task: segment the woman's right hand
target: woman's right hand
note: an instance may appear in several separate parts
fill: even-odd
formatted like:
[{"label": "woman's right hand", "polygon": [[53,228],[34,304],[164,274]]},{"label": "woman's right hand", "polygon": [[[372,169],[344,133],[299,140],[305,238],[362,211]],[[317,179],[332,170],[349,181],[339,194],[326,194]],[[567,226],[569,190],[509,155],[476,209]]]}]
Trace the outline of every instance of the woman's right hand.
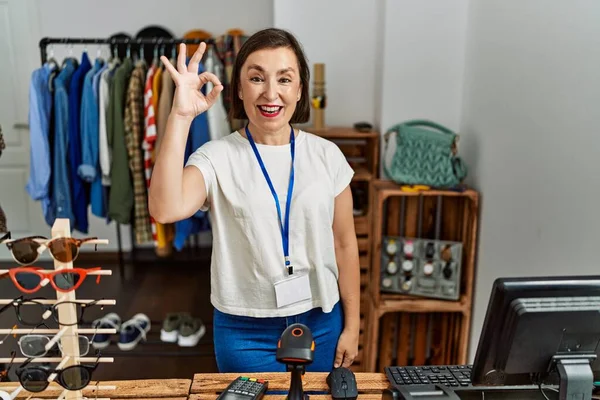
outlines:
[{"label": "woman's right hand", "polygon": [[[176,87],[175,89],[173,103],[171,112],[178,116],[188,119],[192,119],[210,108],[215,102],[223,87],[217,76],[209,72],[204,72],[198,76],[199,65],[206,48],[206,43],[202,42],[190,60],[189,64],[186,67],[186,47],[184,43],[180,43],[179,54],[177,60],[177,69],[173,66],[165,56],[161,56],[161,60],[170,74]],[[210,81],[214,84],[213,89],[205,96],[201,91],[202,86]]]}]

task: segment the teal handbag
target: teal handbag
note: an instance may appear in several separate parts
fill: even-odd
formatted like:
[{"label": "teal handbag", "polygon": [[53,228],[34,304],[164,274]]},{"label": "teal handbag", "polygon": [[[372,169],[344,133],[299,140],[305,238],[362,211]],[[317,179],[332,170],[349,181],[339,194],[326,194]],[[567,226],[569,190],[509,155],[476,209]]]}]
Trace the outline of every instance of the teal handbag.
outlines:
[{"label": "teal handbag", "polygon": [[396,149],[390,166],[384,160],[383,165],[384,171],[388,178],[399,184],[425,185],[440,188],[446,188],[458,185],[467,175],[467,167],[456,154],[457,150],[456,144],[457,134],[447,128],[433,122],[425,120],[412,120],[394,126],[385,133],[385,148],[384,155],[387,154],[387,144],[391,134],[396,134]]}]

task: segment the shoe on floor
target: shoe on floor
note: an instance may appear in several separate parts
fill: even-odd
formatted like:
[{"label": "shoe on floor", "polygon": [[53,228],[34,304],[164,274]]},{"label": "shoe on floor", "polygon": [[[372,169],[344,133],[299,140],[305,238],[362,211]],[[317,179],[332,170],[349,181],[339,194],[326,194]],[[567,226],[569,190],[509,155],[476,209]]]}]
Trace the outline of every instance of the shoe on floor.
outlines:
[{"label": "shoe on floor", "polygon": [[190,314],[185,312],[180,312],[176,313],[168,313],[163,321],[160,338],[162,342],[175,343],[178,341],[179,334],[179,330],[183,319],[187,318],[191,318]]},{"label": "shoe on floor", "polygon": [[146,340],[146,336],[151,327],[151,323],[149,317],[144,314],[140,313],[135,315],[129,320],[125,322],[121,325],[120,335],[118,345],[119,349],[126,351],[134,349],[140,341]]},{"label": "shoe on floor", "polygon": [[[121,319],[119,315],[115,313],[109,313],[103,317],[92,322],[92,329],[116,329],[116,333],[119,334],[121,326]],[[92,346],[96,349],[103,349],[109,346],[111,342],[111,334],[97,333],[92,338]]]},{"label": "shoe on floor", "polygon": [[182,320],[179,330],[179,336],[177,342],[179,346],[184,347],[191,347],[196,346],[205,333],[206,329],[200,318],[187,317]]}]

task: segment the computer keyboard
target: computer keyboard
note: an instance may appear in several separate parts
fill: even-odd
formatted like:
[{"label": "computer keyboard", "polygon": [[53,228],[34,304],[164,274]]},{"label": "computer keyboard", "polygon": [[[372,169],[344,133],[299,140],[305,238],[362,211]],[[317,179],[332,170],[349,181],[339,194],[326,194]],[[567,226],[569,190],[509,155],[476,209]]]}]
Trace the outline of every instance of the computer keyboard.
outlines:
[{"label": "computer keyboard", "polygon": [[395,366],[385,367],[384,370],[389,381],[394,386],[429,384],[441,384],[448,387],[454,388],[471,386],[471,375],[472,365],[450,365],[448,366]]}]

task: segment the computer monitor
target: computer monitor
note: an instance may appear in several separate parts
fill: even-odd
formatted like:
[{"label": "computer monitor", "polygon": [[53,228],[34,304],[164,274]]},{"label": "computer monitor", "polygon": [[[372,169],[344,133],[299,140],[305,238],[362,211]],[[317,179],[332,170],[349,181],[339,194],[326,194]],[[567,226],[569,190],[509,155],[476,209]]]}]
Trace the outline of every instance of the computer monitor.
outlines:
[{"label": "computer monitor", "polygon": [[559,399],[591,399],[593,382],[600,380],[600,276],[562,276],[558,277],[537,277],[499,278],[494,282],[473,366],[471,378],[473,386],[504,386],[540,384],[559,385]]}]

